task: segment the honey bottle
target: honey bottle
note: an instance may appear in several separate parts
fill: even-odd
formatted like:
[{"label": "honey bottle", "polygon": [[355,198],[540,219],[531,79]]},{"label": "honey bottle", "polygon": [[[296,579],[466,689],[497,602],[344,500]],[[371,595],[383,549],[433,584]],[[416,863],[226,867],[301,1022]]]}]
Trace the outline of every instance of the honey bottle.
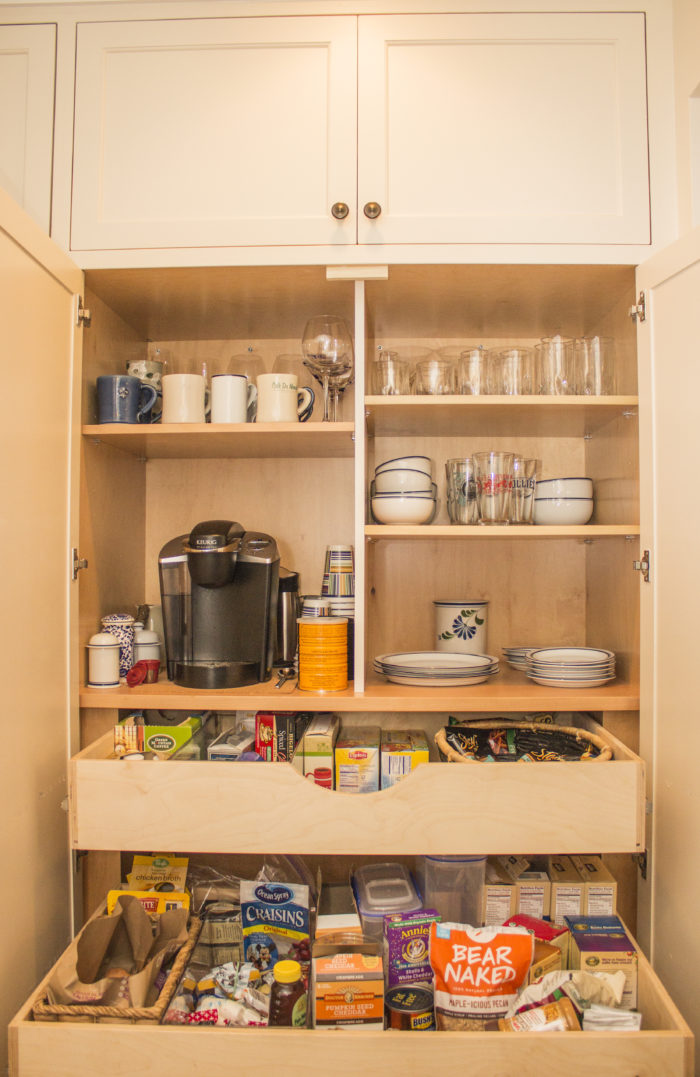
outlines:
[{"label": "honey bottle", "polygon": [[275,964],[273,970],[274,980],[271,991],[269,1018],[268,1022],[269,1026],[306,1027],[307,1019],[307,995],[306,988],[302,979],[301,966],[296,960],[282,960]]}]

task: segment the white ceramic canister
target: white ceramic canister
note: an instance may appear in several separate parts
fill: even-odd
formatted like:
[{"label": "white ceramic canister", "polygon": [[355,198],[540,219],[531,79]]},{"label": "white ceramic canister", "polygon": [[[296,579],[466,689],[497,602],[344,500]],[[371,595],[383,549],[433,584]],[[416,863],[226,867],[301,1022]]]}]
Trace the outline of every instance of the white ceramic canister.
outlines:
[{"label": "white ceramic canister", "polygon": [[488,600],[464,600],[462,601],[434,601],[435,628],[436,650],[472,654],[487,654],[487,624]]},{"label": "white ceramic canister", "polygon": [[134,663],[134,616],[123,613],[115,613],[104,616],[101,620],[103,631],[111,634],[117,639],[120,649],[120,656],[119,667],[120,677],[124,678]]},{"label": "white ceramic canister", "polygon": [[141,660],[160,660],[161,641],[157,633],[153,631],[145,629],[137,624],[134,627],[134,663]]},{"label": "white ceramic canister", "polygon": [[88,654],[88,687],[119,687],[119,667],[120,649],[118,640],[112,633],[102,632],[92,636],[87,644]]}]

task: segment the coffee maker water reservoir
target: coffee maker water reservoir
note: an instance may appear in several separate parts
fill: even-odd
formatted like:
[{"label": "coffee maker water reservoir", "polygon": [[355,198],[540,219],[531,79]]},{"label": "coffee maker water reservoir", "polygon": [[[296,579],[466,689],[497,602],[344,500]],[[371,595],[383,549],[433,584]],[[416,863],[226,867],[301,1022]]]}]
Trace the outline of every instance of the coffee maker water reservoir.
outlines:
[{"label": "coffee maker water reservoir", "polygon": [[276,637],[279,564],[279,554],[275,540],[267,534],[244,530],[240,523],[224,520],[211,520],[198,523],[190,533],[170,540],[159,554],[159,570],[168,676],[175,684],[196,688],[228,688],[248,685],[267,680],[270,674]]}]

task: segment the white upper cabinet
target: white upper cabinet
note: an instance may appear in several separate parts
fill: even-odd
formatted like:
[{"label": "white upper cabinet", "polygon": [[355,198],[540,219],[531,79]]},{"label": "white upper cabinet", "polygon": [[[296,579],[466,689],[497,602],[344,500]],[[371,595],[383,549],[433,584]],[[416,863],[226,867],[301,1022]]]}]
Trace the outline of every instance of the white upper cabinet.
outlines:
[{"label": "white upper cabinet", "polygon": [[78,27],[71,249],[77,251],[138,248],[289,247],[346,251],[355,245],[482,244],[649,244],[650,236],[644,13],[598,13],[372,15],[257,17],[80,23]]},{"label": "white upper cabinet", "polygon": [[[364,243],[593,243],[646,244],[650,239],[644,14],[637,12],[616,14],[483,14],[368,16],[359,19],[360,82],[359,105],[359,242]],[[369,220],[362,212],[367,202],[381,205],[381,215]]]},{"label": "white upper cabinet", "polygon": [[[356,19],[352,17],[293,17],[85,23],[78,26],[71,246],[72,250],[237,245],[301,245],[346,242],[347,228],[331,214],[332,204],[354,198],[356,167]],[[355,219],[354,201],[348,208]]]},{"label": "white upper cabinet", "polygon": [[6,104],[0,111],[0,185],[48,232],[50,228],[55,74],[56,28],[54,24],[0,25],[0,100]]}]

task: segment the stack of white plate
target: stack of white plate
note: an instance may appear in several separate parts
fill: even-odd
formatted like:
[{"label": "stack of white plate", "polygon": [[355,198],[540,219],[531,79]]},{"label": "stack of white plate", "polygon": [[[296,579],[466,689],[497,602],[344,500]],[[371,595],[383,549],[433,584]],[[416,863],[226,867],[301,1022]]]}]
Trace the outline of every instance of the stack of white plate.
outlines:
[{"label": "stack of white plate", "polygon": [[527,672],[527,654],[533,648],[525,646],[520,646],[516,647],[502,647],[502,652],[508,663],[511,667],[521,671]]},{"label": "stack of white plate", "polygon": [[615,653],[608,650],[583,647],[554,647],[528,650],[526,654],[526,673],[529,679],[546,686],[557,687],[590,688],[600,686],[615,678]]},{"label": "stack of white plate", "polygon": [[454,687],[482,683],[498,672],[498,659],[485,654],[465,654],[435,651],[393,653],[377,656],[374,661],[374,669],[393,683],[416,686],[433,687]]}]

